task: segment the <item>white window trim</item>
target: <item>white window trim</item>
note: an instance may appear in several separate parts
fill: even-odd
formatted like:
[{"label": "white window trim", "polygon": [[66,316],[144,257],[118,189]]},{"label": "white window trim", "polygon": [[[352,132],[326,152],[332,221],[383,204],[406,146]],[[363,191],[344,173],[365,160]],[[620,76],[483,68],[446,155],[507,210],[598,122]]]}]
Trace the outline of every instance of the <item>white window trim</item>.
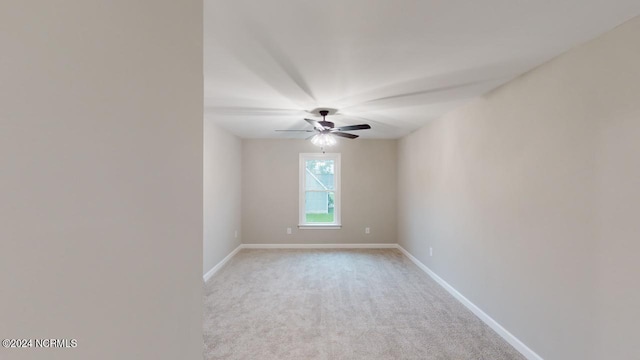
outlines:
[{"label": "white window trim", "polygon": [[[327,153],[323,154],[315,153],[299,153],[299,223],[298,228],[312,230],[336,230],[341,229],[341,156],[341,153]],[[306,223],[305,204],[305,187],[306,161],[318,159],[334,160],[334,223]]]}]

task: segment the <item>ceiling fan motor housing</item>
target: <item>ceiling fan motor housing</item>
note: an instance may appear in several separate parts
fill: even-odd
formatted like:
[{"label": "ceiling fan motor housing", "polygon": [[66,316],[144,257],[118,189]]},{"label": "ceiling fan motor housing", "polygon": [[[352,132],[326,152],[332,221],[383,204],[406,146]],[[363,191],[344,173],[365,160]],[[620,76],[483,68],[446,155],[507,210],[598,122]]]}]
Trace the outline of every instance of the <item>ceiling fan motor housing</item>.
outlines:
[{"label": "ceiling fan motor housing", "polygon": [[323,120],[318,122],[324,127],[327,128],[334,128],[335,124],[333,122],[327,121],[326,122],[326,117],[329,113],[329,111],[327,110],[319,110],[320,115],[323,117]]}]

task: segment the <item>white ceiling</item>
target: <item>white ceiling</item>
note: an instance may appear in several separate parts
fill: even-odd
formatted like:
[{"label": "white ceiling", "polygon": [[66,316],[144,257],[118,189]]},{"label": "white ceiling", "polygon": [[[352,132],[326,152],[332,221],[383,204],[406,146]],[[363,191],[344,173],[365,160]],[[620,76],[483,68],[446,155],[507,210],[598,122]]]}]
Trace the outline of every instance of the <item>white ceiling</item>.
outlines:
[{"label": "white ceiling", "polygon": [[309,134],[275,132],[276,129],[303,129],[312,128],[302,118],[318,118],[310,110],[326,107],[338,109],[339,116],[327,117],[338,126],[368,122],[373,129],[355,132],[365,138],[398,138],[573,47],[592,39],[640,13],[640,1],[635,0],[279,0],[205,0],[204,31],[204,112],[206,121],[212,121],[242,138],[304,138]]}]

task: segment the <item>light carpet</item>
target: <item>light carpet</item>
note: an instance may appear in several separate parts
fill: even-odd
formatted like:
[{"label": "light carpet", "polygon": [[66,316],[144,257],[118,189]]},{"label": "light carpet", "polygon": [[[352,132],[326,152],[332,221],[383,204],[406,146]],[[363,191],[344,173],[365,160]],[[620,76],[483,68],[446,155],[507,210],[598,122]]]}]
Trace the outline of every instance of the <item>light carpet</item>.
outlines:
[{"label": "light carpet", "polygon": [[243,249],[205,285],[204,338],[206,359],[436,359],[476,360],[525,359],[520,354],[396,249],[372,250],[255,250]]}]

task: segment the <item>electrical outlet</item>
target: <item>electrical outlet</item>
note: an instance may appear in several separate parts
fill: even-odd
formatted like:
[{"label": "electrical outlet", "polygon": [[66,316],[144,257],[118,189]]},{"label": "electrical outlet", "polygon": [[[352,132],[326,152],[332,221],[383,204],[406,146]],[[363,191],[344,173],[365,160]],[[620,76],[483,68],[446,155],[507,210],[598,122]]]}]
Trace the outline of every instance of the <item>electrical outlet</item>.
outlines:
[{"label": "electrical outlet", "polygon": [[370,234],[370,228],[369,227],[365,227],[365,234]]},{"label": "electrical outlet", "polygon": [[238,238],[238,230],[235,230],[234,237],[237,238]]},{"label": "electrical outlet", "polygon": [[286,231],[288,235],[292,234],[292,230],[289,226],[286,230]]},{"label": "electrical outlet", "polygon": [[429,249],[430,256],[433,256],[433,249],[431,246]]}]

